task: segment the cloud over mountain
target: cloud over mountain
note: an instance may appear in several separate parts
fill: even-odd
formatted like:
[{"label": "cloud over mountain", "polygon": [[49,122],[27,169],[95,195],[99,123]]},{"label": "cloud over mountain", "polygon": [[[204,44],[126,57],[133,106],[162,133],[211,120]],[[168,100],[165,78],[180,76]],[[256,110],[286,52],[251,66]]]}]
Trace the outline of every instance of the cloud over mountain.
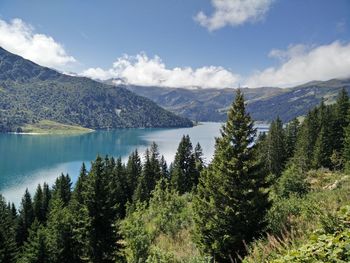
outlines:
[{"label": "cloud over mountain", "polygon": [[83,74],[81,75],[97,79],[105,80],[111,78],[119,79],[128,84],[150,86],[183,87],[190,87],[197,86],[209,88],[212,87],[233,87],[238,84],[239,76],[222,67],[211,66],[207,66],[194,69],[190,67],[182,67],[168,68],[160,57],[156,56],[149,58],[145,53],[141,53],[135,56],[124,55],[116,60],[111,68],[106,70],[99,68],[90,68],[81,73]]},{"label": "cloud over mountain", "polygon": [[291,86],[314,80],[327,80],[333,78],[342,78],[350,76],[350,43],[345,43],[338,41],[332,43],[327,45],[314,46],[296,45],[291,46],[286,50],[272,50],[269,55],[280,60],[280,64],[274,67],[270,67],[258,72],[247,78],[246,83],[249,87],[270,86]]},{"label": "cloud over mountain", "polygon": [[51,36],[35,33],[34,27],[17,18],[9,22],[0,19],[0,46],[11,52],[19,55],[27,59],[29,59],[41,65],[49,67],[59,68],[68,64],[76,61],[74,57],[67,54],[67,53],[62,45],[54,40]]}]

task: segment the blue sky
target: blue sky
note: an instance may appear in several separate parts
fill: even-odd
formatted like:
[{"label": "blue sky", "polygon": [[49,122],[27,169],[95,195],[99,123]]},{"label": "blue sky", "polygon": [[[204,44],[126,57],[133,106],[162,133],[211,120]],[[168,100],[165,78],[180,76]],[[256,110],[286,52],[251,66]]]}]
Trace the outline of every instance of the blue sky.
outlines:
[{"label": "blue sky", "polygon": [[[287,86],[315,79],[323,79],[348,76],[346,68],[350,68],[350,1],[346,0],[206,0],[130,0],[126,1],[110,0],[95,1],[91,0],[0,0],[0,45],[9,50],[41,64],[69,72],[74,72],[95,78],[117,78],[129,83],[135,84],[173,86],[197,86],[222,87],[234,87],[240,84],[251,86]],[[304,65],[308,69],[301,69]]]}]

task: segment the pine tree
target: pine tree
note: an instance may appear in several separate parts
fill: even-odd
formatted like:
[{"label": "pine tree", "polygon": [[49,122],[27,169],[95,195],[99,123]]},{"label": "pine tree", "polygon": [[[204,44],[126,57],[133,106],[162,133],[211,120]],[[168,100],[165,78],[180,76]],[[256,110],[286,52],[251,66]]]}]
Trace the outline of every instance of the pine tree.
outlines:
[{"label": "pine tree", "polygon": [[121,158],[118,158],[115,164],[111,174],[107,174],[109,177],[109,193],[110,203],[111,207],[114,207],[114,213],[115,211],[114,217],[119,217],[123,218],[125,216],[126,208],[126,204],[128,201],[128,184],[126,174],[126,169],[122,162]]},{"label": "pine tree", "polygon": [[48,246],[47,232],[45,228],[38,223],[39,222],[35,220],[29,232],[28,241],[24,244],[22,253],[18,262],[21,263],[51,263],[52,261],[50,256],[50,252]]},{"label": "pine tree", "polygon": [[169,172],[168,168],[167,163],[164,156],[162,155],[160,160],[161,174],[161,178],[166,180],[166,181],[170,179],[169,176]]},{"label": "pine tree", "polygon": [[142,172],[142,166],[140,157],[137,150],[133,151],[135,152],[132,152],[128,159],[127,165],[126,168],[126,174],[128,189],[127,194],[128,192],[128,201],[131,201],[134,193],[137,186],[137,183]]},{"label": "pine tree", "polygon": [[105,172],[105,164],[100,156],[98,156],[92,165],[86,184],[86,193],[84,203],[86,207],[89,220],[87,232],[88,240],[88,253],[89,257],[92,262],[115,262],[115,254],[118,248],[117,242],[118,236],[115,224],[118,218],[116,218],[114,209],[116,204],[111,207],[109,187],[109,178]]},{"label": "pine tree", "polygon": [[22,245],[27,239],[29,234],[29,230],[34,220],[34,215],[32,199],[28,190],[27,188],[21,202],[21,206],[19,212],[18,228],[17,229],[16,238],[18,245]]},{"label": "pine tree", "polygon": [[60,198],[63,202],[65,206],[67,206],[71,198],[71,189],[72,183],[70,178],[68,174],[67,175],[61,174],[56,180],[56,181],[52,189],[52,193],[53,197],[58,198]]},{"label": "pine tree", "polygon": [[332,153],[334,149],[332,146],[333,137],[332,130],[332,126],[329,122],[334,119],[332,115],[329,107],[325,106],[324,102],[322,101],[319,107],[319,124],[320,130],[318,134],[317,139],[315,143],[312,162],[312,168],[316,169],[321,167],[330,168],[332,167],[331,158]]},{"label": "pine tree", "polygon": [[272,174],[274,178],[278,178],[281,174],[284,168],[287,159],[286,146],[285,134],[283,128],[283,122],[278,118],[272,122],[266,139],[266,160],[267,170]]},{"label": "pine tree", "polygon": [[144,163],[142,167],[142,174],[138,179],[138,183],[133,196],[133,202],[139,201],[143,202],[149,200],[151,193],[155,187],[157,182],[162,176],[160,162],[159,157],[158,146],[153,142],[150,149],[146,149],[145,155],[145,159]]},{"label": "pine tree", "polygon": [[303,122],[300,128],[298,135],[297,143],[296,144],[295,153],[293,157],[293,161],[298,167],[304,171],[309,170],[312,166],[312,158],[314,153],[314,149],[318,135],[320,130],[319,115],[319,109],[320,108],[316,107],[308,113]]},{"label": "pine tree", "polygon": [[287,159],[291,158],[294,155],[297,141],[300,124],[297,118],[294,119],[286,125],[285,131],[286,149],[286,155]]},{"label": "pine tree", "polygon": [[50,251],[50,262],[55,263],[65,262],[66,263],[71,263],[82,262],[78,254],[79,249],[76,244],[74,239],[73,220],[72,215],[68,207],[64,206],[63,202],[60,198],[56,198],[52,201],[50,213],[48,217],[47,226],[47,245]]},{"label": "pine tree", "polygon": [[51,191],[48,184],[46,183],[44,183],[43,186],[43,192],[42,207],[43,217],[43,221],[46,222],[49,211],[49,206],[51,198]]},{"label": "pine tree", "polygon": [[197,143],[194,150],[194,155],[196,166],[196,168],[199,173],[203,170],[204,166],[203,150],[202,149],[201,145],[198,143]]},{"label": "pine tree", "polygon": [[40,183],[37,187],[36,192],[33,199],[33,205],[34,215],[37,220],[41,223],[43,223],[45,219],[45,213],[43,210],[43,191],[41,186]]},{"label": "pine tree", "polygon": [[15,223],[11,209],[11,204],[10,209],[7,207],[4,199],[0,194],[0,262],[5,263],[9,263],[16,262],[17,254],[17,249],[15,227]]},{"label": "pine tree", "polygon": [[80,204],[82,204],[84,199],[83,194],[85,190],[85,185],[87,178],[87,172],[86,168],[85,163],[83,163],[76,183],[74,189],[72,196],[75,200],[77,202]]},{"label": "pine tree", "polygon": [[335,116],[333,126],[333,139],[332,144],[333,142],[334,151],[341,153],[343,150],[345,133],[344,130],[349,124],[349,120],[348,116],[350,107],[349,97],[347,92],[344,87],[339,93],[336,103],[334,106],[335,108]]},{"label": "pine tree", "polygon": [[196,167],[196,162],[191,141],[189,136],[184,135],[178,146],[173,165],[172,170],[171,178],[171,182],[174,188],[181,194],[189,192],[197,185],[198,181],[199,173]]},{"label": "pine tree", "polygon": [[269,205],[266,190],[266,175],[261,173],[260,165],[255,159],[254,147],[253,143],[256,133],[251,119],[245,110],[243,94],[238,90],[234,101],[228,113],[228,119],[222,128],[220,137],[216,139],[215,151],[212,163],[201,175],[194,203],[196,234],[196,242],[203,251],[213,256],[215,262],[234,262],[238,254],[242,255],[245,250],[245,244],[257,237],[265,225],[264,218]]}]

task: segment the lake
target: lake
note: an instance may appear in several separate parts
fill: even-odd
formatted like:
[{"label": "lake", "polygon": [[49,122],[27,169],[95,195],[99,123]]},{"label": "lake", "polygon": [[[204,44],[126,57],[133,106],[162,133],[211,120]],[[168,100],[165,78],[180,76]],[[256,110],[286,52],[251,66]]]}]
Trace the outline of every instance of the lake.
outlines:
[{"label": "lake", "polygon": [[[90,162],[96,158],[97,154],[103,156],[107,155],[121,158],[126,161],[128,155],[137,148],[142,156],[145,150],[153,141],[157,143],[159,147],[159,152],[163,155],[169,164],[173,160],[180,139],[185,134],[189,135],[194,146],[198,141],[201,144],[206,161],[209,162],[212,157],[214,150],[215,137],[219,136],[220,123],[204,123],[192,128],[164,129],[122,129],[107,131],[98,131],[91,133],[76,135],[36,135],[14,134],[0,134],[0,193],[8,200],[18,204],[26,188],[33,192],[38,184],[45,182],[52,184],[58,175],[62,173],[68,173],[74,182],[77,178],[82,162],[85,162],[89,168]],[[266,125],[258,126],[259,131],[267,129]]]}]

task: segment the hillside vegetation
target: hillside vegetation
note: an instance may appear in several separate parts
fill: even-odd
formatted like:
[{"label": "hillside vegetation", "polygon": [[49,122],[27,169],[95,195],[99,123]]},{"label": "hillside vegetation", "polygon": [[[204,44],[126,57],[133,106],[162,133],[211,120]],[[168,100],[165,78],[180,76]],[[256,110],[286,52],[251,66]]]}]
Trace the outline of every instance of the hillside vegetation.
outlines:
[{"label": "hillside vegetation", "polygon": [[68,76],[38,65],[0,48],[0,131],[14,131],[28,124],[35,124],[43,120],[48,120],[70,125],[76,125],[92,129],[122,128],[131,127],[188,127],[193,125],[188,119],[180,117],[163,109],[148,99],[139,96],[121,87],[115,87],[97,82],[87,78]]},{"label": "hillside vegetation", "polygon": [[272,122],[268,134],[262,134],[257,138],[253,120],[246,111],[243,94],[238,89],[235,100],[229,110],[227,121],[222,127],[221,134],[216,140],[215,151],[212,161],[208,164],[203,161],[201,145],[193,145],[189,136],[184,135],[179,144],[173,163],[167,165],[155,142],[145,151],[143,161],[136,149],[128,158],[126,164],[119,158],[97,156],[88,172],[83,164],[77,181],[73,188],[69,175],[60,175],[51,188],[46,184],[38,186],[33,197],[27,190],[18,209],[0,197],[0,262],[74,262],[181,263],[228,263],[239,262],[290,263],[311,262],[337,263],[350,261],[350,238],[349,234],[350,206],[350,102],[346,91],[342,89],[333,105],[320,104],[309,112],[301,124],[297,118],[285,125],[278,117]]}]

